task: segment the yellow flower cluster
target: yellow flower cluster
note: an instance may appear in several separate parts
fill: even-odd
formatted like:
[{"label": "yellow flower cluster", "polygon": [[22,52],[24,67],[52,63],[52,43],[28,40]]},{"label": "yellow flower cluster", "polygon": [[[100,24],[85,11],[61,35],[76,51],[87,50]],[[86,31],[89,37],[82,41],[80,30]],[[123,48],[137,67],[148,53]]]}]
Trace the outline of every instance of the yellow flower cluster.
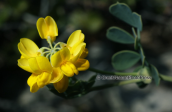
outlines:
[{"label": "yellow flower cluster", "polygon": [[[48,43],[49,43],[51,48],[49,48],[43,47],[39,49],[39,47],[31,40],[26,38],[22,38],[18,44],[18,48],[21,54],[21,58],[19,59],[18,60],[18,66],[27,71],[32,73],[30,77],[28,78],[27,83],[30,87],[30,91],[33,93],[38,91],[40,87],[41,88],[48,84],[53,83],[54,86],[56,90],[60,93],[65,92],[68,86],[68,77],[70,77],[74,76],[74,74],[78,75],[79,71],[84,71],[88,69],[89,67],[89,61],[83,58],[85,58],[88,54],[88,50],[84,47],[86,47],[86,43],[84,43],[84,39],[85,37],[81,30],[77,30],[71,34],[67,42],[67,44],[61,42],[57,43],[53,48],[52,44],[55,40],[58,35],[58,29],[56,23],[52,17],[48,16],[44,19],[45,18],[39,18],[36,25],[40,36],[43,39],[47,39]],[[44,50],[48,50],[49,51],[44,51]]]}]

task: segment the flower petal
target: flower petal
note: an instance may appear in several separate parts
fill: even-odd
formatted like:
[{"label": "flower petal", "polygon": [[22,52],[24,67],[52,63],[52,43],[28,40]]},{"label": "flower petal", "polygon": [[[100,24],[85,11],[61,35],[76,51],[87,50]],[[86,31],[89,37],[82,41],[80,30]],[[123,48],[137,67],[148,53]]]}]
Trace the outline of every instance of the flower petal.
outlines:
[{"label": "flower petal", "polygon": [[27,83],[30,87],[30,91],[33,93],[38,91],[39,89],[38,85],[37,84],[37,77],[39,77],[35,75],[33,74],[28,78]]},{"label": "flower petal", "polygon": [[35,57],[33,58],[29,58],[28,61],[29,65],[33,72],[33,73],[37,74],[41,74],[42,72],[42,71],[39,67],[39,66]]},{"label": "flower petal", "polygon": [[79,71],[84,71],[88,69],[90,65],[88,60],[84,59],[81,59],[81,58],[77,60],[74,64]]},{"label": "flower petal", "polygon": [[55,83],[60,81],[63,77],[64,76],[59,67],[58,68],[54,68],[53,71],[52,75],[53,77],[51,81],[49,82],[51,83]]},{"label": "flower petal", "polygon": [[80,58],[84,58],[83,59],[87,57],[88,53],[88,50],[89,49],[85,48],[80,57]]},{"label": "flower petal", "polygon": [[19,59],[18,62],[18,66],[27,71],[32,73],[33,72],[29,65],[28,60],[29,59],[23,58],[21,59]]},{"label": "flower petal", "polygon": [[73,63],[69,62],[65,63],[69,66],[70,66],[70,67],[77,76],[79,72],[78,71]]},{"label": "flower petal", "polygon": [[45,20],[43,19],[45,18],[39,18],[37,21],[36,25],[38,30],[38,32],[41,38],[43,39],[47,39],[47,38],[48,34],[47,36],[48,32],[48,27]]},{"label": "flower petal", "polygon": [[54,70],[53,69],[49,61],[46,57],[40,56],[35,58],[37,59],[36,60],[40,69],[43,71],[45,71],[49,73],[50,73]]},{"label": "flower petal", "polygon": [[74,49],[73,50],[72,52],[71,50],[73,57],[71,59],[71,60],[73,63],[80,57],[84,50],[86,45],[86,43],[82,43],[80,44]]},{"label": "flower petal", "polygon": [[62,64],[64,65],[60,65],[62,66],[60,67],[62,71],[66,76],[71,77],[74,75],[74,72],[71,67],[67,64]]},{"label": "flower petal", "polygon": [[61,64],[64,62],[69,60],[70,58],[70,52],[68,48],[66,47],[64,47],[64,48],[54,54],[51,58],[51,63],[53,67],[60,67],[60,63]]},{"label": "flower petal", "polygon": [[18,48],[21,54],[26,58],[38,56],[37,55],[39,49],[37,45],[31,40],[26,38],[22,38],[21,40],[20,38],[20,43],[18,44]]},{"label": "flower petal", "polygon": [[22,38],[21,40],[20,38],[20,43],[23,44],[23,45],[27,51],[31,54],[34,54],[38,52],[39,48],[32,40],[26,38]]},{"label": "flower petal", "polygon": [[52,74],[45,72],[44,72],[38,76],[37,80],[37,84],[39,88],[41,88],[50,83],[50,81],[52,78]]},{"label": "flower petal", "polygon": [[60,93],[62,93],[66,91],[67,90],[69,81],[67,80],[69,80],[67,76],[63,76],[63,78],[58,82],[53,84],[56,90]]},{"label": "flower petal", "polygon": [[22,54],[20,58],[22,58],[20,59],[25,58]]},{"label": "flower petal", "polygon": [[70,52],[68,48],[66,47],[64,47],[64,48],[60,50],[60,52],[62,60],[67,61],[70,59]]},{"label": "flower petal", "polygon": [[53,67],[59,67],[63,60],[62,61],[61,55],[59,50],[58,52],[57,52],[51,56],[51,63]]},{"label": "flower petal", "polygon": [[22,55],[22,56],[26,58],[30,58],[31,56],[31,54],[27,51],[23,45],[24,44],[18,43],[18,47],[19,51]]},{"label": "flower petal", "polygon": [[73,47],[75,45],[80,43],[84,41],[84,37],[85,37],[83,33],[81,33],[81,30],[77,30],[71,34],[67,42],[67,45],[71,47]]},{"label": "flower petal", "polygon": [[72,47],[71,50],[76,48],[79,44],[83,43],[85,36],[82,32],[79,38],[79,41],[78,39]]},{"label": "flower petal", "polygon": [[56,36],[58,36],[58,29],[56,23],[52,17],[48,16],[45,18],[46,23],[48,27],[48,36],[50,36],[53,42],[54,40],[55,42]]},{"label": "flower petal", "polygon": [[42,72],[46,72],[51,73],[53,69],[49,61],[46,57],[40,56],[32,58],[30,58],[28,59],[29,65],[33,72],[33,73],[37,74],[41,74]]}]

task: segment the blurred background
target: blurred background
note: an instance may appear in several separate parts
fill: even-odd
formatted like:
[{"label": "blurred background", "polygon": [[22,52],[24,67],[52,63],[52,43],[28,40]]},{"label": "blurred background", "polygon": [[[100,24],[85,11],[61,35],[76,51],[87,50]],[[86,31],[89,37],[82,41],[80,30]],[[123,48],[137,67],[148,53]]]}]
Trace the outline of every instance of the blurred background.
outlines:
[{"label": "blurred background", "polygon": [[[80,28],[85,35],[85,42],[87,43],[87,47],[89,51],[88,59],[92,68],[109,71],[114,71],[111,65],[111,56],[115,53],[121,50],[134,50],[132,45],[125,45],[109,41],[106,37],[106,30],[112,26],[117,26],[124,29],[129,32],[132,33],[131,27],[111,15],[108,10],[109,6],[117,2],[116,0],[0,0],[0,71],[1,76],[0,87],[1,87],[0,94],[0,112],[93,112],[97,111],[102,112],[106,111],[107,112],[172,112],[172,83],[162,81],[158,87],[153,83],[152,83],[143,89],[139,89],[136,84],[132,84],[118,87],[114,87],[98,91],[92,92],[82,97],[67,100],[54,95],[45,87],[34,93],[30,93],[29,88],[27,84],[27,80],[30,75],[31,74],[21,69],[17,65],[17,60],[21,57],[17,47],[17,45],[21,38],[25,37],[31,39],[40,47],[47,46],[46,40],[41,40],[36,29],[36,20],[40,17],[52,16],[57,23],[59,32],[56,42],[63,41],[61,42],[66,42],[71,33]],[[172,76],[172,0],[118,0],[120,2],[126,3],[131,9],[142,16],[143,26],[143,30],[141,33],[141,42],[143,46],[147,60],[158,68],[160,73]],[[80,72],[80,73],[77,77],[82,80],[86,80],[96,73],[90,72],[91,71]],[[115,81],[107,81],[97,80],[95,85],[98,85],[108,83],[112,83]],[[136,65],[130,69],[126,70],[126,72],[132,72],[140,63]]]}]

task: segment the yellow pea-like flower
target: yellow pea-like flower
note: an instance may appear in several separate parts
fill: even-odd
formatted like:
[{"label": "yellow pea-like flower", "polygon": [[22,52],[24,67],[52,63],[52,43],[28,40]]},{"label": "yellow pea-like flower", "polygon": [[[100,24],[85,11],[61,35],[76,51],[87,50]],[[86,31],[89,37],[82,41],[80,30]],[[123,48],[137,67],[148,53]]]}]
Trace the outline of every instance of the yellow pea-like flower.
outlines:
[{"label": "yellow pea-like flower", "polygon": [[70,63],[70,55],[71,57],[69,49],[66,47],[64,47],[64,48],[54,54],[51,58],[51,63],[54,68],[58,68],[59,67],[63,74],[64,74],[68,77],[72,77],[74,74],[78,75],[78,71],[75,66],[71,61]]},{"label": "yellow pea-like flower", "polygon": [[[88,69],[90,65],[88,60],[84,59],[88,54],[88,49],[86,48],[86,44],[84,41],[85,36],[84,35],[81,31],[82,30],[77,30],[71,34],[67,42],[67,44],[65,44],[61,42],[58,43],[54,46],[52,46],[52,42],[55,41],[57,35],[58,37],[58,31],[57,26],[53,18],[49,16],[48,15],[45,19],[43,18],[39,18],[36,25],[40,36],[43,39],[47,39],[48,43],[50,44],[50,48],[42,47],[40,50],[39,47],[31,40],[26,38],[22,38],[19,43],[18,46],[19,52],[20,50],[21,55],[20,59],[18,61],[18,66],[33,74],[28,78],[27,82],[30,87],[30,91],[34,93],[35,92],[36,92],[41,88],[48,84],[53,83],[55,89],[60,93],[61,93],[65,92],[68,87],[69,80],[68,77],[72,77],[74,74],[78,75],[80,71],[84,71]],[[60,47],[57,46],[60,45]],[[43,51],[46,50],[45,52]]]},{"label": "yellow pea-like flower", "polygon": [[[30,59],[23,58],[19,59],[18,62],[18,66],[27,71],[32,73],[33,74],[29,77],[27,82],[30,87],[30,91],[33,93],[38,91],[40,87],[41,88],[44,87],[46,85],[51,83],[55,83],[55,84],[60,81],[63,82],[60,80],[66,80],[66,77],[63,77],[63,75],[59,68],[57,67],[58,68],[53,68],[51,64],[47,58],[42,56],[36,56],[38,57],[28,58]],[[64,92],[67,88],[66,86],[68,82],[67,82],[64,84],[60,86],[62,87],[58,88],[56,86],[57,91]]]},{"label": "yellow pea-like flower", "polygon": [[76,67],[78,71],[84,71],[88,69],[90,65],[88,60],[84,59],[88,54],[88,49],[84,47],[86,47],[86,43],[84,43],[84,39],[85,37],[83,33],[82,34],[81,30],[77,30],[71,34],[67,42],[67,46],[69,49],[71,54],[71,58],[70,61],[73,62],[73,63]]},{"label": "yellow pea-like flower", "polygon": [[53,70],[53,69],[47,58],[42,56],[37,56],[39,57],[28,58],[30,59],[23,58],[18,60],[18,66],[27,71],[32,73],[32,75],[28,78],[28,82],[27,80],[29,87],[30,85],[30,90],[31,92],[35,92],[40,88],[44,87],[45,85],[49,84],[50,80],[53,78],[51,74],[52,74]]},{"label": "yellow pea-like flower", "polygon": [[39,34],[42,39],[48,39],[48,37],[50,37],[53,43],[55,41],[56,37],[57,35],[58,37],[58,29],[56,23],[52,17],[48,16],[44,19],[45,18],[40,18],[38,19],[36,24],[38,31]]},{"label": "yellow pea-like flower", "polygon": [[[41,88],[50,83],[54,83],[54,85],[56,85],[56,86],[57,91],[62,92],[63,92],[67,89],[68,85],[68,82],[65,81],[66,83],[64,84],[62,82],[63,82],[65,82],[60,80],[68,80],[66,79],[67,78],[62,76],[64,76],[60,69],[61,68],[53,68],[50,63],[48,59],[46,57],[40,56],[40,52],[38,52],[39,50],[38,46],[31,40],[26,38],[22,38],[21,40],[20,38],[20,43],[18,44],[18,48],[21,54],[22,54],[21,57],[18,61],[18,66],[27,71],[33,74],[28,78],[28,84],[30,87],[30,91],[34,93],[35,92],[39,90],[39,88]],[[58,81],[59,82],[60,81],[61,81],[61,83],[59,83],[64,85],[57,86]]]},{"label": "yellow pea-like flower", "polygon": [[82,31],[80,30],[76,30],[78,31],[73,32],[69,38],[66,45],[62,45],[62,49],[54,54],[51,58],[51,62],[53,67],[59,67],[63,74],[64,73],[67,77],[71,77],[75,74],[78,75],[79,71],[84,71],[88,69],[90,65],[88,60],[84,59],[88,54],[88,50],[85,48],[86,44],[86,43],[82,42],[84,41],[84,34],[80,32]]},{"label": "yellow pea-like flower", "polygon": [[81,30],[77,30],[71,34],[67,42],[67,47],[69,48],[71,55],[71,61],[74,62],[80,57],[86,46],[86,43],[83,42],[85,37],[83,33],[82,34]]}]

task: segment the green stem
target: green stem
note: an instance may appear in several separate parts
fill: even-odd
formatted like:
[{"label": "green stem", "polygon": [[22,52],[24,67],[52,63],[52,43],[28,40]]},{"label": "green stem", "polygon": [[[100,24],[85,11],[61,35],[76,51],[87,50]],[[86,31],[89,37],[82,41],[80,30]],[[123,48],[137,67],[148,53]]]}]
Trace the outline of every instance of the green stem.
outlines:
[{"label": "green stem", "polygon": [[52,49],[46,47],[42,47],[40,48],[44,50],[45,49],[49,51]]},{"label": "green stem", "polygon": [[46,51],[42,53],[43,55],[47,53],[50,53],[50,51]]},{"label": "green stem", "polygon": [[135,38],[137,38],[137,36],[134,28],[132,26],[132,31]]},{"label": "green stem", "polygon": [[167,81],[172,82],[172,77],[170,76],[165,75],[161,74],[160,73],[160,77],[164,80]]},{"label": "green stem", "polygon": [[50,53],[46,55],[46,59],[47,57],[49,60]]},{"label": "green stem", "polygon": [[140,43],[140,32],[138,28],[137,31],[138,40]]},{"label": "green stem", "polygon": [[53,49],[51,37],[49,35],[47,41],[51,48],[52,49]]},{"label": "green stem", "polygon": [[104,89],[111,87],[124,85],[138,82],[143,81],[140,79],[132,79],[134,80],[129,80],[125,81],[115,82],[112,84],[108,84],[94,87],[91,88],[88,92],[99,90]]},{"label": "green stem", "polygon": [[134,76],[138,74],[135,72],[129,73],[115,72],[110,72],[98,70],[93,68],[90,68],[87,70],[91,71],[102,74],[114,75],[118,75],[123,76],[121,75],[125,76],[129,75],[127,76],[132,75],[133,76],[134,74]]},{"label": "green stem", "polygon": [[59,42],[55,44],[54,48],[55,48],[59,45],[60,45],[61,42]]},{"label": "green stem", "polygon": [[140,52],[142,64],[143,67],[145,64],[145,57],[143,49],[141,45],[140,46]]},{"label": "green stem", "polygon": [[58,51],[62,49],[60,48],[55,48],[54,51],[58,50]]}]

